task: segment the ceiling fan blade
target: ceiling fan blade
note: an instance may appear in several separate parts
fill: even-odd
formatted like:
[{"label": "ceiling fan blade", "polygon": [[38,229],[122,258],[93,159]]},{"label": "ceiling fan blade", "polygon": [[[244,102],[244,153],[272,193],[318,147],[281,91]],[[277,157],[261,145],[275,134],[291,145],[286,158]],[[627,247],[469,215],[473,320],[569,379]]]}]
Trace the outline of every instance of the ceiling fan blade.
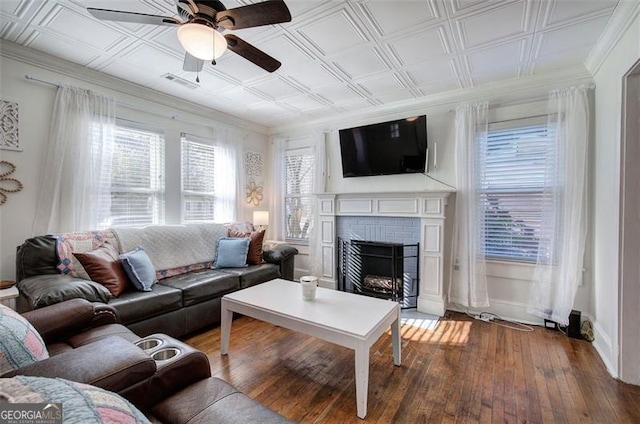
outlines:
[{"label": "ceiling fan blade", "polygon": [[183,68],[184,71],[193,72],[198,72],[202,71],[204,64],[204,60],[199,59],[191,55],[187,52],[184,59]]},{"label": "ceiling fan blade", "polygon": [[289,10],[284,1],[278,0],[269,0],[264,2],[221,11],[216,14],[216,19],[219,25],[229,30],[233,30],[287,22],[291,22],[291,15]]},{"label": "ceiling fan blade", "polygon": [[197,13],[199,12],[199,8],[193,0],[176,0],[176,4],[178,8],[184,11],[187,15],[192,17]]},{"label": "ceiling fan blade", "polygon": [[95,17],[101,20],[116,21],[135,23],[159,25],[172,25],[181,24],[182,22],[172,17],[144,14],[140,13],[91,8],[87,8],[88,12]]},{"label": "ceiling fan blade", "polygon": [[228,43],[228,49],[241,56],[269,72],[273,72],[281,66],[281,62],[277,60],[260,50],[236,36],[232,34],[228,34],[224,36]]}]

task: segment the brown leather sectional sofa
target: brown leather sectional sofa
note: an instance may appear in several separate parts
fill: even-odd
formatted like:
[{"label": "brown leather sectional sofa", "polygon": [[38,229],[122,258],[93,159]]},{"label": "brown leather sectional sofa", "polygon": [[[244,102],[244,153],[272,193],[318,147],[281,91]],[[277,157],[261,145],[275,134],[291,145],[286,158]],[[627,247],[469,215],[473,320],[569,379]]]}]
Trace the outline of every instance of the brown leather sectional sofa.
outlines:
[{"label": "brown leather sectional sofa", "polygon": [[17,376],[55,377],[96,386],[119,394],[131,402],[153,422],[168,423],[289,423],[286,419],[243,394],[224,381],[211,376],[209,361],[205,354],[167,335],[155,334],[142,339],[118,322],[118,311],[111,306],[82,299],[73,299],[22,314],[41,335],[47,346],[49,357],[6,373],[0,376],[6,378]]},{"label": "brown leather sectional sofa", "polygon": [[[16,278],[20,296],[18,300],[18,312],[25,312],[73,298],[83,298],[90,301],[107,303],[117,310],[122,323],[138,335],[143,336],[155,333],[163,333],[176,338],[220,322],[221,297],[227,293],[277,278],[293,279],[294,258],[298,251],[291,246],[280,245],[263,253],[265,263],[241,268],[211,269],[207,267],[160,279],[151,291],[146,292],[130,287],[118,297],[111,297],[103,286],[91,280],[60,274],[58,252],[56,248],[56,236],[46,235],[28,239],[17,249],[16,264]],[[178,257],[182,254],[178,247],[174,253]],[[207,240],[214,247],[215,240]],[[155,239],[147,242],[153,244]]]}]

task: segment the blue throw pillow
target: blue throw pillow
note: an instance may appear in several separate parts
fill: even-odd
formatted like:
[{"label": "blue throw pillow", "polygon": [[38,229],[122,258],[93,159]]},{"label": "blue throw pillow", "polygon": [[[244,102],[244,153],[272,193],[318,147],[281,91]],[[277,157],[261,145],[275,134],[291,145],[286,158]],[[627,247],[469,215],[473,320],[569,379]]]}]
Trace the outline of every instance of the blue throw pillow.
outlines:
[{"label": "blue throw pillow", "polygon": [[222,237],[218,239],[217,243],[215,260],[213,268],[215,269],[222,268],[228,268],[247,267],[247,256],[249,248],[250,238],[236,238]]},{"label": "blue throw pillow", "polygon": [[157,281],[154,267],[150,259],[141,246],[140,246],[129,252],[124,253],[119,256],[126,274],[129,279],[135,287],[137,289],[141,291],[152,291],[152,287]]}]

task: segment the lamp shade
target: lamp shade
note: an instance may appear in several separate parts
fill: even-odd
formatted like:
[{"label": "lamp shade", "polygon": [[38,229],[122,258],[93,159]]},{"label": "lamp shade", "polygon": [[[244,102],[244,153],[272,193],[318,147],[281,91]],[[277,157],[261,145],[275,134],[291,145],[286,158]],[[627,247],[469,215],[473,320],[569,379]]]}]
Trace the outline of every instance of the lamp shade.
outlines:
[{"label": "lamp shade", "polygon": [[267,226],[269,223],[269,212],[267,211],[254,211],[253,214],[253,224],[259,226]]},{"label": "lamp shade", "polygon": [[185,50],[191,55],[202,60],[211,60],[216,59],[223,54],[227,47],[227,40],[217,30],[207,25],[196,23],[187,23],[178,27],[177,34],[178,39]]}]

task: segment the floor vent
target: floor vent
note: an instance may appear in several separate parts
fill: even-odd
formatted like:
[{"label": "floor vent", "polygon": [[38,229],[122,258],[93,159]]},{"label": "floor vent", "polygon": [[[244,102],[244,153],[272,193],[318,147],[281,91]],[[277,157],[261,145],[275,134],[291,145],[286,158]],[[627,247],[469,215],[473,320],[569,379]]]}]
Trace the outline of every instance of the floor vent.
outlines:
[{"label": "floor vent", "polygon": [[162,77],[170,81],[174,82],[183,86],[191,89],[195,89],[200,87],[197,83],[189,81],[185,79],[170,73],[166,73]]}]

